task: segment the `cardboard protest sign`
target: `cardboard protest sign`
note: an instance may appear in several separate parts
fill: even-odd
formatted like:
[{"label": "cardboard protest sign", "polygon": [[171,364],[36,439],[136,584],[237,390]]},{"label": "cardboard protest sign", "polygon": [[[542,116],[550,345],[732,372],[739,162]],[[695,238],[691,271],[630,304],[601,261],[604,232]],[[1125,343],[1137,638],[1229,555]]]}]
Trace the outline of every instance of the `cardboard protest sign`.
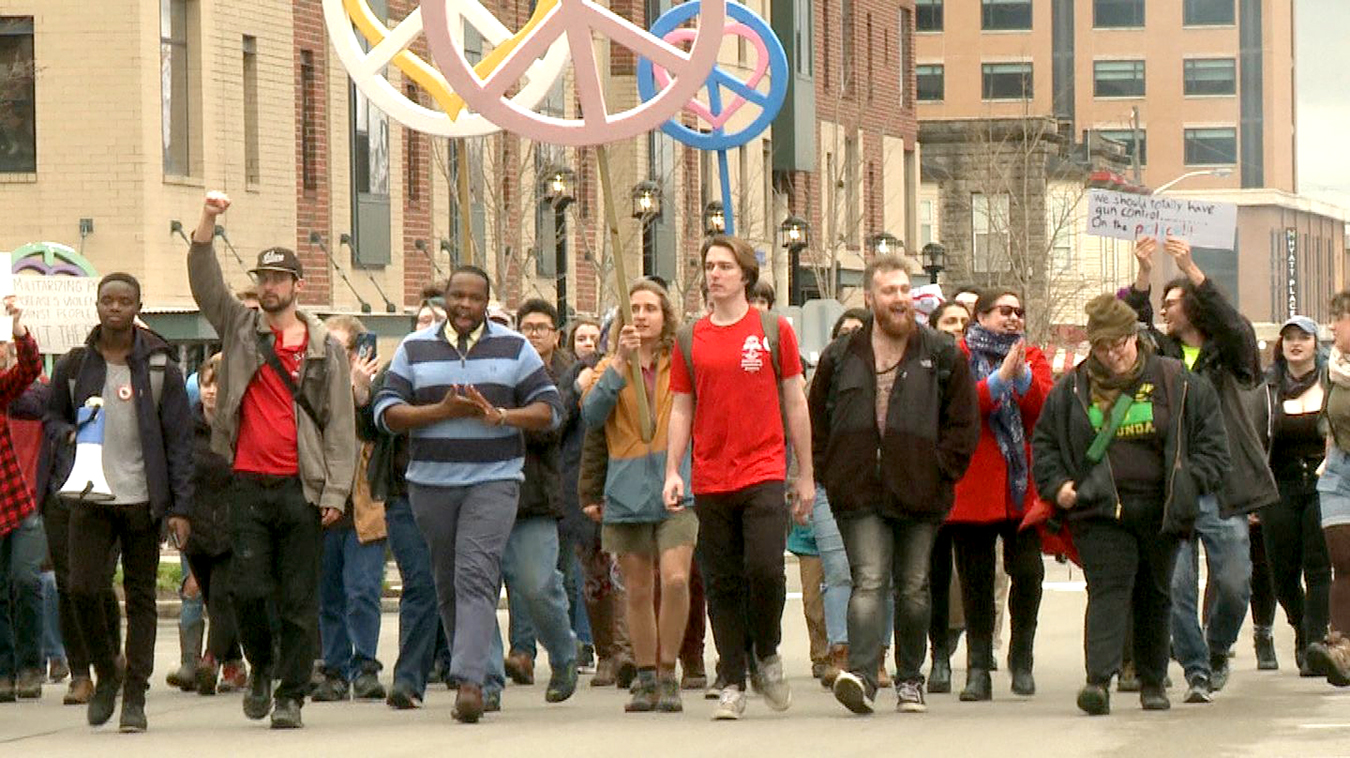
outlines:
[{"label": "cardboard protest sign", "polygon": [[22,274],[13,277],[13,289],[19,304],[23,309],[23,323],[34,335],[42,352],[48,354],[63,354],[72,348],[83,344],[98,321],[95,305],[99,280],[95,278],[57,275],[43,276]]},{"label": "cardboard protest sign", "polygon": [[1234,249],[1237,211],[1236,205],[1190,198],[1144,195],[1094,189],[1089,192],[1087,234],[1130,241],[1143,237],[1153,237],[1161,241],[1170,236],[1185,240],[1193,246],[1229,250]]}]

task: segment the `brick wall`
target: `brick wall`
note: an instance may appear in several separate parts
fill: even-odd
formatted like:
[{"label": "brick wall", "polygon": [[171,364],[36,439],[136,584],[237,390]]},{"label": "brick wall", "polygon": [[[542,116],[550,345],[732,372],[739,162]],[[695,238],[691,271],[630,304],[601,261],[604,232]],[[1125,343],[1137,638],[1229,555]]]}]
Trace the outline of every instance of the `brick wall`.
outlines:
[{"label": "brick wall", "polygon": [[[327,65],[328,45],[320,0],[292,0],[294,40],[296,203],[296,250],[306,274],[305,288],[301,294],[301,302],[307,304],[328,304],[332,302],[332,276],[325,253],[309,241],[310,230],[319,232],[330,251],[336,250],[336,241],[328,238],[331,227],[331,185],[327,97]],[[305,164],[306,139],[311,140],[312,182],[306,187]],[[305,71],[312,71],[312,85],[306,82]],[[307,123],[305,110],[308,102],[311,111]],[[307,83],[312,91],[306,93]]]},{"label": "brick wall", "polygon": [[[402,128],[403,146],[401,160],[391,161],[391,172],[397,164],[402,170],[397,180],[403,183],[402,229],[401,240],[403,270],[402,283],[402,304],[410,306],[418,305],[421,289],[439,279],[428,256],[439,255],[439,242],[432,234],[432,201],[431,174],[436,171],[430,137],[410,129]],[[389,24],[391,28],[404,19],[417,4],[414,0],[389,0]],[[405,94],[422,105],[430,105],[430,96],[405,77],[402,81]],[[425,37],[419,37],[409,50],[425,60],[430,60]],[[420,240],[425,246],[425,251],[418,250],[416,246]],[[391,299],[398,300],[397,296],[391,293]]]}]

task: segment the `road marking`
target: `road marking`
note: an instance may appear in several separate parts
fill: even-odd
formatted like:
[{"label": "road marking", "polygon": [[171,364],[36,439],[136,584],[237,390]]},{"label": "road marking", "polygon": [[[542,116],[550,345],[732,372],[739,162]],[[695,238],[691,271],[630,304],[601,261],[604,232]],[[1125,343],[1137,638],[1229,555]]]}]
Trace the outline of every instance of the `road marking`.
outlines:
[{"label": "road marking", "polygon": [[1299,724],[1300,729],[1318,730],[1350,729],[1350,723],[1334,723],[1332,724]]},{"label": "road marking", "polygon": [[1047,581],[1043,583],[1043,589],[1048,591],[1059,592],[1082,592],[1086,590],[1086,585],[1085,581],[1079,580],[1077,581],[1053,582]]}]

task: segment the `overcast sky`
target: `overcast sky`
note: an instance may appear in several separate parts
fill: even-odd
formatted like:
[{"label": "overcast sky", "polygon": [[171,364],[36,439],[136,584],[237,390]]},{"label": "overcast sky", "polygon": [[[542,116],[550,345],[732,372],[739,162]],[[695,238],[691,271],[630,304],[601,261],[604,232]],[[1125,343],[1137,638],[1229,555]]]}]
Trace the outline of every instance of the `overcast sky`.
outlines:
[{"label": "overcast sky", "polygon": [[1300,192],[1350,208],[1350,128],[1350,66],[1350,4],[1347,0],[1294,0],[1296,13],[1296,63],[1298,158],[1297,172]]}]

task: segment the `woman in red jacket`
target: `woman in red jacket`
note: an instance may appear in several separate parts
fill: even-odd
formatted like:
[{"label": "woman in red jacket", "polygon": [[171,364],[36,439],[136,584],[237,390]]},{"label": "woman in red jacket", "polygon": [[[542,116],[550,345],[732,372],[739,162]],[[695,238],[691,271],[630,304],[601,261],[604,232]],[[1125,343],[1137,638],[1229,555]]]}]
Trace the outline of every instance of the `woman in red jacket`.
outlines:
[{"label": "woman in red jacket", "polygon": [[982,420],[980,443],[967,473],[957,485],[955,505],[948,518],[955,551],[967,628],[967,684],[960,694],[962,702],[992,699],[995,549],[996,540],[1002,538],[1005,570],[1012,580],[1009,601],[1011,636],[1009,662],[1014,694],[1031,695],[1035,692],[1032,651],[1044,573],[1038,536],[1034,530],[1018,530],[1024,513],[1037,496],[1030,477],[1030,437],[1052,382],[1051,369],[1041,350],[1024,342],[1025,314],[1020,297],[1014,290],[995,288],[983,292],[975,305],[975,319],[959,344],[968,357],[978,390]]}]

